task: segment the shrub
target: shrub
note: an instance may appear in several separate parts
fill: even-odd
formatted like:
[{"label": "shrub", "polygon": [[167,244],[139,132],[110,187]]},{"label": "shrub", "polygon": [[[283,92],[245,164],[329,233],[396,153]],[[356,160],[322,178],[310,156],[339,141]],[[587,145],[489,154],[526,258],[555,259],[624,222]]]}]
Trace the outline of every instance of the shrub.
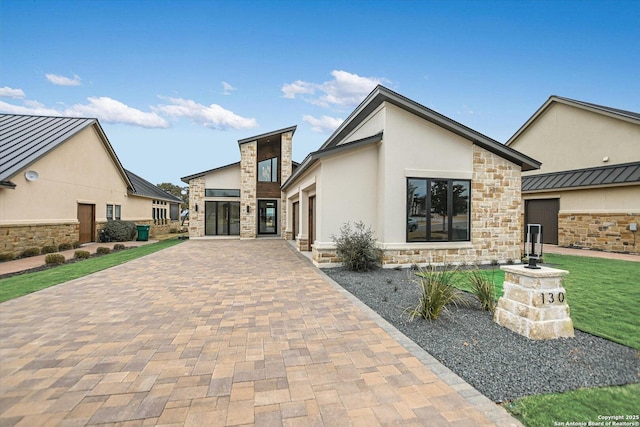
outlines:
[{"label": "shrub", "polygon": [[495,292],[495,285],[492,276],[491,280],[484,274],[477,269],[470,272],[469,276],[469,280],[471,284],[472,292],[481,304],[482,310],[487,311],[494,312],[496,307]]},{"label": "shrub", "polygon": [[76,250],[74,253],[74,258],[77,259],[86,259],[90,257],[90,252],[85,250]]},{"label": "shrub", "polygon": [[48,254],[58,252],[58,247],[55,245],[47,245],[42,248],[41,251],[42,254]]},{"label": "shrub", "polygon": [[80,247],[81,245],[79,241],[76,241],[72,243],[73,250],[74,249],[76,249]]},{"label": "shrub", "polygon": [[100,231],[100,242],[117,242],[130,241],[135,238],[137,230],[135,223],[128,221],[115,220],[111,221],[108,221]]},{"label": "shrub", "polygon": [[100,255],[107,254],[109,254],[111,251],[111,249],[107,247],[99,247],[96,249],[96,253]]},{"label": "shrub", "polygon": [[337,249],[337,254],[342,260],[345,267],[349,270],[361,272],[378,268],[380,266],[382,257],[381,252],[376,246],[376,240],[370,227],[366,228],[363,222],[355,223],[355,230],[351,228],[350,221],[342,225],[339,237],[332,236],[332,240],[336,243]]},{"label": "shrub", "polygon": [[23,257],[30,257],[40,255],[41,251],[40,252],[40,248],[36,247],[31,247],[24,250],[21,255]]},{"label": "shrub", "polygon": [[456,267],[445,265],[442,269],[431,265],[422,270],[422,268],[414,275],[419,278],[414,282],[420,287],[420,296],[419,301],[415,308],[410,307],[404,310],[409,313],[411,321],[417,316],[430,320],[437,319],[443,311],[447,311],[447,305],[451,304],[458,305],[467,305],[467,300],[464,294],[456,288],[456,284],[460,281],[460,271]]},{"label": "shrub", "polygon": [[15,259],[16,257],[15,253],[13,252],[2,252],[4,253],[0,253],[0,261],[10,261]]},{"label": "shrub", "polygon": [[57,253],[51,253],[45,256],[45,263],[49,265],[55,265],[64,264],[66,261],[64,255]]},{"label": "shrub", "polygon": [[125,245],[121,244],[116,244],[113,246],[113,250],[116,251],[118,251],[126,249]]},{"label": "shrub", "polygon": [[58,248],[59,250],[60,251],[69,250],[73,248],[73,245],[70,243],[61,243]]}]

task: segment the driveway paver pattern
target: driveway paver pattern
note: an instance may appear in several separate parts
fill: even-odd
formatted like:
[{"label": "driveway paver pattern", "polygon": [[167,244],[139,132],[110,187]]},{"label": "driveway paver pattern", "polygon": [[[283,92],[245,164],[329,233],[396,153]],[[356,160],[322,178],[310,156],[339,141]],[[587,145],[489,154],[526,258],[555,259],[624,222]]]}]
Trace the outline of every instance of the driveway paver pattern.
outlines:
[{"label": "driveway paver pattern", "polygon": [[[448,384],[341,291],[282,240],[219,240],[211,241],[190,241],[116,267],[0,304],[0,425],[40,426],[113,425],[148,425],[371,426],[378,425],[481,426],[494,425],[495,420],[463,396],[471,387],[459,380],[457,386]],[[507,416],[501,421],[519,425]]]}]

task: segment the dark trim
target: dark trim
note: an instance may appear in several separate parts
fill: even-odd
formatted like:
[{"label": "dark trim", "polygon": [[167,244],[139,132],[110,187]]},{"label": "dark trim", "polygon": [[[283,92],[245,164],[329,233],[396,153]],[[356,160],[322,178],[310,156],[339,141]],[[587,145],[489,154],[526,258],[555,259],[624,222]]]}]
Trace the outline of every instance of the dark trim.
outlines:
[{"label": "dark trim", "polygon": [[[279,215],[278,215],[280,200],[276,199],[258,199],[257,202],[257,232],[258,235],[279,235]],[[268,202],[275,202],[275,223],[274,232],[261,232],[260,227],[261,227],[260,212],[260,207],[261,203],[265,203]]]},{"label": "dark trim", "polygon": [[297,124],[289,127],[273,131],[258,135],[238,140],[238,144],[241,145],[245,143],[256,141],[260,139],[267,138],[273,136],[280,135],[289,132],[295,133],[297,128]]},{"label": "dark trim", "polygon": [[229,164],[212,169],[194,174],[190,175],[180,178],[185,183],[189,184],[189,181],[195,178],[201,177],[207,174],[221,170],[227,168],[235,166],[240,166],[241,162],[234,162],[236,163]]}]

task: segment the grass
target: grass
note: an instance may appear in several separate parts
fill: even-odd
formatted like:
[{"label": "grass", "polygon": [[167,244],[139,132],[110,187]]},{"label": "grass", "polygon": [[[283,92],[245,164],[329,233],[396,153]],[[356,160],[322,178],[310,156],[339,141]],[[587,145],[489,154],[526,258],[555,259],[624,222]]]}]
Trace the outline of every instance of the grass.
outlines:
[{"label": "grass", "polygon": [[[640,274],[640,263],[628,261],[612,260],[578,256],[548,254],[544,256],[545,265],[569,271],[563,284],[567,292],[567,299],[571,312],[571,317],[575,328],[628,346],[640,351],[640,319],[637,315],[636,307],[640,298],[640,288],[638,281]],[[640,398],[640,383],[621,386],[583,389],[562,393],[530,396],[505,405],[506,409],[514,415],[526,426],[555,426],[570,422],[580,423],[601,422],[598,416],[605,415],[638,415],[637,404]],[[493,280],[496,286],[496,297],[501,296],[503,291],[504,272],[497,269],[481,271],[484,275]],[[470,284],[465,283],[463,287],[466,291],[471,289]]]},{"label": "grass", "polygon": [[0,303],[9,300],[71,280],[130,261],[135,259],[181,243],[184,240],[171,239],[126,250],[65,265],[38,272],[22,274],[4,279],[0,279]]},{"label": "grass", "polygon": [[[596,423],[604,421],[597,417],[616,415],[627,416],[638,415],[638,400],[640,396],[640,384],[630,384],[623,386],[582,389],[562,393],[531,396],[506,404],[505,408],[527,426],[555,426],[564,423],[572,422],[576,425],[590,425],[589,422]],[[616,422],[631,421],[623,419]],[[639,422],[637,418],[630,422]]]}]

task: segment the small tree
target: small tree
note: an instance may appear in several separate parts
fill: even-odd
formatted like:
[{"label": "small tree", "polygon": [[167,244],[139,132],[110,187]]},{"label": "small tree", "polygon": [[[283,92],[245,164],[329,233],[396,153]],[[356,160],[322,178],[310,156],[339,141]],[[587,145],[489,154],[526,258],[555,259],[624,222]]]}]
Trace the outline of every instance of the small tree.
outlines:
[{"label": "small tree", "polygon": [[360,272],[375,269],[380,266],[382,258],[381,252],[376,246],[376,240],[370,227],[366,227],[362,221],[355,223],[355,229],[352,229],[350,221],[342,225],[339,237],[332,236],[332,240],[336,243],[337,250],[337,254],[342,260],[345,267],[350,270]]}]

